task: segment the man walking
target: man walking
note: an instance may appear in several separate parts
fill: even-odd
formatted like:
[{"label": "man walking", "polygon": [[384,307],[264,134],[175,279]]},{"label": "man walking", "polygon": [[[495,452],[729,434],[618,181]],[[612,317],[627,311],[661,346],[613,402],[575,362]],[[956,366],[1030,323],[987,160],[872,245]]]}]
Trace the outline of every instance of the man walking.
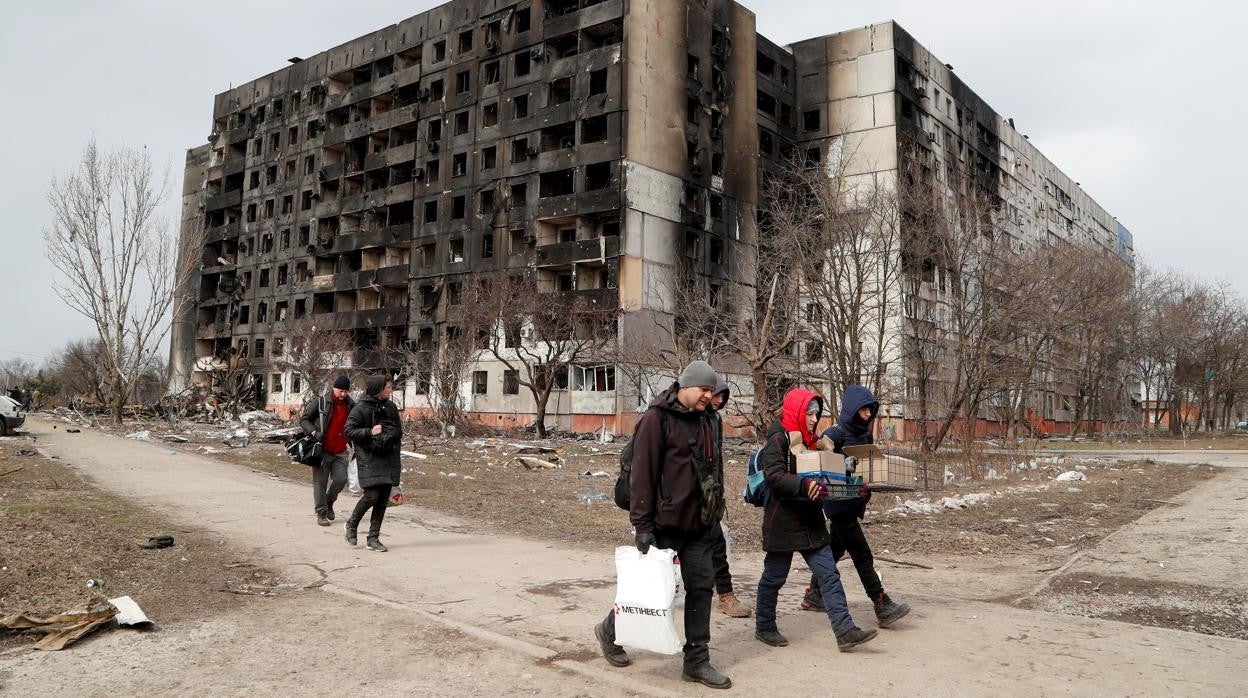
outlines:
[{"label": "man walking", "polygon": [[[714,369],[704,361],[693,361],[682,373],[676,383],[654,400],[639,421],[635,430],[630,482],[630,520],[634,528],[636,548],[644,555],[653,547],[677,551],[686,592],[684,615],[685,642],[682,679],[715,688],[731,688],[731,680],[712,667],[709,660],[710,618],[714,578],[713,551],[724,509],[723,484],[715,465],[713,428],[706,410],[719,381]],[[623,648],[615,643],[615,610],[594,628],[605,658],[612,666],[623,667],[632,662]]]},{"label": "man walking", "polygon": [[387,547],[381,543],[379,536],[392,488],[400,484],[402,427],[397,407],[389,399],[394,386],[388,376],[374,375],[366,380],[366,394],[351,411],[345,429],[347,438],[355,445],[359,483],[364,492],[345,526],[345,539],[351,545],[357,545],[357,528],[365,513],[372,509],[366,547],[372,551],[387,552]]},{"label": "man walking", "polygon": [[349,461],[348,443],[345,433],[347,418],[355,403],[349,396],[350,380],[344,375],[340,375],[335,380],[329,392],[310,402],[305,408],[300,421],[304,433],[313,436],[322,446],[322,459],[320,465],[313,467],[314,506],[318,525],[327,526],[335,519],[334,504],[338,496],[347,483],[347,472]]},{"label": "man walking", "polygon": [[[750,616],[751,610],[742,604],[735,594],[727,554],[727,542],[721,525],[715,532],[715,543],[713,549],[713,559],[715,583],[715,591],[719,597],[718,609],[722,613],[731,617],[742,618]],[[715,465],[720,482],[723,482],[723,438],[724,426],[722,412],[725,408],[730,397],[730,387],[724,378],[720,377],[717,386],[707,410],[712,419]]]}]

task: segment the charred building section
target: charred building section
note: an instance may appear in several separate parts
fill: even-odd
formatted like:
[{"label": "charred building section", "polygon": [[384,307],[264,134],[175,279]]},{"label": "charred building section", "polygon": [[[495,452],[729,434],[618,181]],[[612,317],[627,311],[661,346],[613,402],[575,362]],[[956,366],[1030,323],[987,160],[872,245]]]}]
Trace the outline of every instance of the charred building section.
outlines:
[{"label": "charred building section", "polygon": [[[890,22],[781,47],[756,34],[754,13],[731,0],[679,0],[640,4],[617,0],[455,0],[217,95],[207,143],[188,152],[183,208],[183,231],[202,231],[201,270],[186,289],[195,304],[176,324],[170,362],[179,378],[202,385],[240,385],[269,407],[294,409],[308,390],[280,360],[304,332],[345,331],[352,339],[341,364],[357,372],[385,365],[396,348],[429,359],[456,331],[474,287],[500,271],[527,275],[554,301],[574,298],[618,314],[621,355],[637,355],[682,318],[677,299],[694,288],[707,311],[745,317],[753,312],[761,180],[797,161],[837,160],[846,176],[897,177],[903,154],[913,155],[933,182],[970,172],[1028,240],[1048,236],[1114,246],[1125,259],[1130,256],[1130,235],[927,50]],[[627,431],[637,410],[668,376],[618,383],[610,356],[555,375],[549,422],[562,429]],[[528,423],[535,405],[508,369],[481,352],[460,390],[466,409],[491,424]],[[431,361],[419,360],[399,399],[410,409],[427,408]]]}]

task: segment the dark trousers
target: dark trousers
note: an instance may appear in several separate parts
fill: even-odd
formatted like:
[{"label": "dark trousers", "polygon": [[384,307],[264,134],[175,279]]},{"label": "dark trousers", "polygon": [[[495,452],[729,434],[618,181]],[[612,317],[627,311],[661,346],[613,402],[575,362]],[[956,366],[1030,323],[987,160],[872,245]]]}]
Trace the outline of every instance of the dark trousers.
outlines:
[{"label": "dark trousers", "polygon": [[345,488],[347,481],[347,473],[349,458],[349,453],[345,451],[339,454],[323,454],[321,464],[312,468],[314,495],[314,509],[317,514],[324,515],[334,504],[341,491]]},{"label": "dark trousers", "polygon": [[372,509],[368,534],[368,538],[378,538],[387,507],[387,502],[392,488],[390,484],[364,487],[364,493],[356,505],[347,526],[356,530],[366,511]]},{"label": "dark trousers", "polygon": [[718,524],[713,527],[714,540],[712,546],[712,559],[714,571],[714,587],[717,594],[721,595],[733,593],[732,579],[727,557],[727,546],[722,527]]},{"label": "dark trousers", "polygon": [[[838,513],[828,517],[829,527],[832,534],[831,548],[835,558],[839,560],[846,552],[850,555],[866,594],[874,601],[878,600],[883,591],[882,583],[874,567],[874,558],[856,515],[852,513]],[[816,591],[820,587],[812,574],[811,589]]]},{"label": "dark trousers", "polygon": [[[711,606],[714,576],[713,550],[717,526],[702,532],[674,532],[655,530],[656,547],[675,550],[679,559],[686,596],[684,603],[684,627],[686,642],[683,649],[685,668],[690,669],[709,663],[709,649]],[[606,637],[613,642],[615,637],[615,613],[614,608],[606,617],[604,625]],[[722,530],[718,536],[722,541]]]},{"label": "dark trousers", "polygon": [[[854,624],[849,614],[834,555],[828,545],[820,548],[799,551],[815,576],[814,586],[821,590],[825,609],[835,634],[840,635],[853,628]],[[786,581],[791,567],[793,551],[785,552],[769,552],[765,555],[763,572],[757,588],[756,603],[756,629],[761,632],[777,630],[776,619],[776,608],[779,591]]]}]

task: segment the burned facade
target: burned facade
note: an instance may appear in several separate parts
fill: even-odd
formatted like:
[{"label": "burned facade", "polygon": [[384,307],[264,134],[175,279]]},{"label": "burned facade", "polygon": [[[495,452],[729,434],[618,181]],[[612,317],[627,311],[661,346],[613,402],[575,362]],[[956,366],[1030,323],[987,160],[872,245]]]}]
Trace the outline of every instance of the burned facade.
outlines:
[{"label": "burned facade", "polygon": [[[882,155],[873,169],[887,170],[908,130],[905,100],[918,104],[900,69],[913,43],[892,23],[781,48],[756,34],[754,13],[730,0],[682,0],[645,4],[614,0],[456,0],[216,95],[208,142],[187,152],[182,229],[202,232],[202,268],[190,284],[195,308],[175,323],[170,362],[175,375],[190,383],[209,384],[222,369],[235,365],[271,409],[295,409],[308,390],[277,359],[297,341],[291,328],[348,331],[353,345],[341,365],[358,371],[385,365],[389,350],[435,353],[464,309],[465,290],[485,275],[509,270],[531,274],[553,301],[575,295],[619,312],[620,343],[645,342],[657,325],[654,316],[673,313],[670,283],[683,274],[697,274],[712,294],[752,298],[760,175],[794,149],[826,149],[829,138],[862,139]],[[571,367],[552,399],[547,421],[564,429],[625,429],[646,391],[625,388],[610,360]],[[530,422],[533,402],[499,363],[482,354],[463,380],[465,408],[487,423]],[[998,134],[982,155],[1000,169],[1003,144],[1042,160],[979,101],[965,100]],[[428,407],[429,379],[418,366],[398,398],[412,411]],[[1103,222],[1099,207],[1080,197],[1092,220]],[[1065,177],[1055,177],[1068,195],[1081,196]],[[746,303],[723,312],[749,313]]]}]

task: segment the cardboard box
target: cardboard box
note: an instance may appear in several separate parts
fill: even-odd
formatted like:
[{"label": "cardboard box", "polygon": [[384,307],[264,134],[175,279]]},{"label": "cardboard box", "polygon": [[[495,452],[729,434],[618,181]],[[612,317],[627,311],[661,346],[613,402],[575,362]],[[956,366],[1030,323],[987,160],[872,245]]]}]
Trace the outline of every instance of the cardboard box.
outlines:
[{"label": "cardboard box", "polygon": [[862,476],[864,481],[880,490],[889,489],[914,489],[916,485],[916,465],[914,461],[902,457],[885,455],[876,445],[847,446],[843,448],[845,455],[857,457],[859,461],[855,474]]},{"label": "cardboard box", "polygon": [[828,451],[806,451],[795,455],[797,473],[828,471],[843,474],[845,473],[844,456]]}]

